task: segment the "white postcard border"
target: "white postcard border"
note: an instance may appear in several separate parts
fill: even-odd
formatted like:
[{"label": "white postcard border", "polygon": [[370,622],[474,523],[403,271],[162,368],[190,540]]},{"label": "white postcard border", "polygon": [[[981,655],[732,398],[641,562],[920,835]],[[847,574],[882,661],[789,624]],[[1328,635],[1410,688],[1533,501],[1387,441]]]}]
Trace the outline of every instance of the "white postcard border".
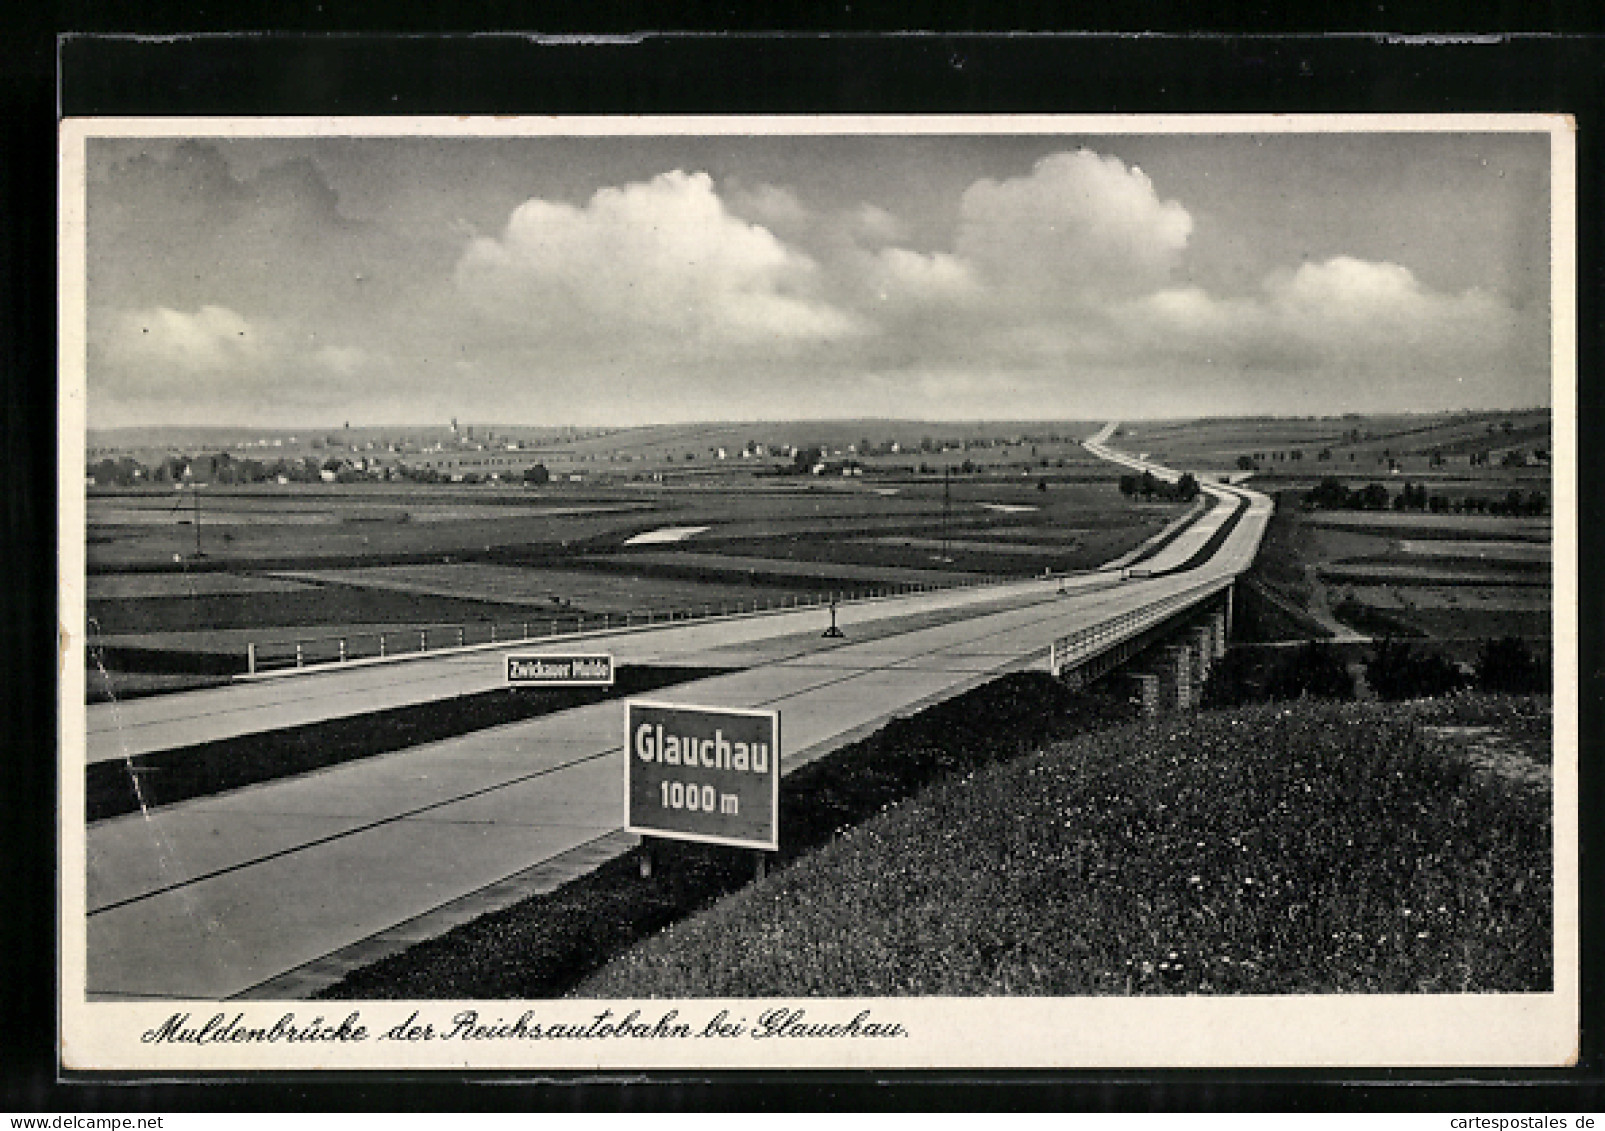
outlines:
[{"label": "white postcard border", "polygon": [[[1574,124],[1565,116],[1536,114],[1363,115],[875,116],[729,117],[69,119],[60,133],[60,361],[59,410],[60,588],[59,1043],[64,1069],[157,1074],[278,1069],[586,1070],[619,1069],[1278,1067],[1560,1067],[1575,1061],[1579,1031],[1576,436],[1575,189]],[[97,137],[569,136],[573,137],[984,133],[1141,134],[1342,133],[1545,133],[1551,138],[1555,748],[1554,991],[1548,994],[1137,998],[928,998],[747,1001],[327,1002],[87,1002],[84,795],[85,511],[83,481],[86,417],[85,147]],[[319,1018],[332,1031],[354,1012],[365,1039],[176,1045],[149,1039],[176,1013],[220,1033],[237,1014],[240,1027],[270,1028],[288,1014],[297,1030]],[[512,1036],[495,1039],[380,1040],[408,1019],[449,1032],[468,1010],[482,1026],[563,1025],[576,1031],[555,1039]],[[632,1013],[647,1029],[670,1013],[697,1033],[722,1012],[749,1025],[741,1037],[604,1035]],[[807,1022],[851,1027],[839,1037],[753,1037],[760,1015],[771,1010],[803,1010]],[[871,1024],[898,1030],[866,1036]]]}]

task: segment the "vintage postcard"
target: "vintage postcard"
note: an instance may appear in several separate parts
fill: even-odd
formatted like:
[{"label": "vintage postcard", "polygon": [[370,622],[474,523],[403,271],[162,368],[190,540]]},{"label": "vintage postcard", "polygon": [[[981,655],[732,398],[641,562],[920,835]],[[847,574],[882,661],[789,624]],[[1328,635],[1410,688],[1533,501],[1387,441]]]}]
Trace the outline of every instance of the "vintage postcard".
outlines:
[{"label": "vintage postcard", "polygon": [[1579,1032],[1573,123],[1560,115],[1453,116],[67,119],[61,126],[60,1049],[64,1069],[162,1075],[264,1069],[639,1069],[1565,1066]]}]

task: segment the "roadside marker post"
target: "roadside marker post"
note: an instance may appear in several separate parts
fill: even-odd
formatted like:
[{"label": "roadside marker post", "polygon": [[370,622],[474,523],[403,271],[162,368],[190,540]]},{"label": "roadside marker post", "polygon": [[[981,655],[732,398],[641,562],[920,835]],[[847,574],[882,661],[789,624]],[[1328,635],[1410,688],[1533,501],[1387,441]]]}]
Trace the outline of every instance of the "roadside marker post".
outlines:
[{"label": "roadside marker post", "polygon": [[822,638],[843,638],[844,634],[836,624],[837,612],[837,601],[834,593],[832,593],[829,609],[831,618],[831,623],[828,629],[822,634]]}]

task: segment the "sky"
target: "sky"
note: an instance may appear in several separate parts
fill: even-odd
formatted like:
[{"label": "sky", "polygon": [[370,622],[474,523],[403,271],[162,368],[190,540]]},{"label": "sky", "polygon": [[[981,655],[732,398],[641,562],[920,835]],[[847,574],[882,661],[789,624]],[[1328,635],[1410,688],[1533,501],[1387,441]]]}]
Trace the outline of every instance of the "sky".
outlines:
[{"label": "sky", "polygon": [[1532,407],[1549,404],[1549,137],[1535,134],[1328,134],[512,137],[90,139],[86,153],[88,402],[90,427],[404,425],[632,425],[686,421],[874,417],[914,419],[1129,419],[1240,414],[1292,415]]}]

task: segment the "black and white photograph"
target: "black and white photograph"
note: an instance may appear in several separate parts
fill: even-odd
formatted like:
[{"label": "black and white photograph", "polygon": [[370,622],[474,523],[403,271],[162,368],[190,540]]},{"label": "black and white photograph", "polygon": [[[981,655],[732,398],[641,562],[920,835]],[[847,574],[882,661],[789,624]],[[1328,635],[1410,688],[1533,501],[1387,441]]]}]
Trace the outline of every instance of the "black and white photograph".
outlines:
[{"label": "black and white photograph", "polygon": [[1449,116],[67,119],[61,138],[61,1000],[63,1063],[79,1069],[1411,1066],[1565,1065],[1579,1039],[1573,126],[1563,115]]}]

